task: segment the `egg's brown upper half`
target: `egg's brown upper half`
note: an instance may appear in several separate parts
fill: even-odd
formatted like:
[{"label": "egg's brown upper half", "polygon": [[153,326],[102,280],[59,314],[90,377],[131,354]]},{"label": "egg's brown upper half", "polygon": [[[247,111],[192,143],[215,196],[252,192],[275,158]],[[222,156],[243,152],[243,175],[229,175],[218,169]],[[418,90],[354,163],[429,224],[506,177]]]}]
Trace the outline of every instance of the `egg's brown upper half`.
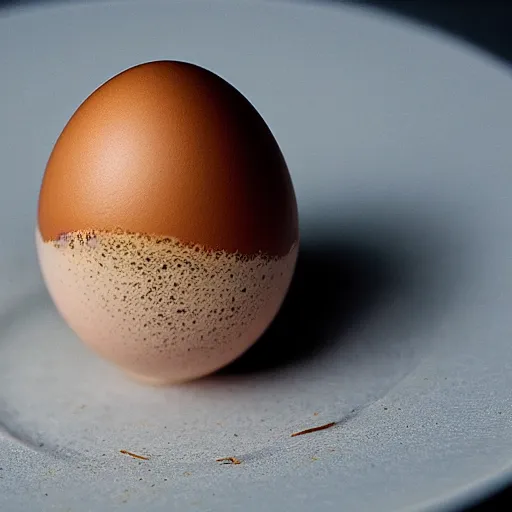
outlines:
[{"label": "egg's brown upper half", "polygon": [[160,61],[136,66],[111,79],[93,93],[74,114],[59,137],[48,162],[40,193],[38,219],[41,236],[46,241],[54,240],[64,233],[89,230],[104,231],[117,230],[175,237],[184,243],[199,244],[207,248],[247,254],[264,253],[277,256],[286,255],[298,237],[296,200],[286,164],[272,133],[252,105],[234,88],[218,76],[195,65],[172,61]]}]

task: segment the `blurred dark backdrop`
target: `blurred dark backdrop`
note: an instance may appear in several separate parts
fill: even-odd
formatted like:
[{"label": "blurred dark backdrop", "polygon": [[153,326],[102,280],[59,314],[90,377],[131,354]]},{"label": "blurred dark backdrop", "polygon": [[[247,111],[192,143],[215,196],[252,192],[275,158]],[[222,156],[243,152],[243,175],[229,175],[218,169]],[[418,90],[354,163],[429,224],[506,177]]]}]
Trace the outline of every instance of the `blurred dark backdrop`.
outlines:
[{"label": "blurred dark backdrop", "polygon": [[[512,65],[512,0],[506,0],[339,0],[309,0],[330,3],[349,3],[359,5],[370,6],[413,19],[421,23],[433,26],[451,33],[486,50]],[[41,3],[103,1],[101,0],[0,0],[0,16],[3,8],[12,8],[17,6]]]},{"label": "blurred dark backdrop", "polygon": [[[455,35],[500,59],[508,66],[512,66],[512,0],[378,0],[318,0],[328,3],[347,3],[372,7],[429,25]],[[504,506],[512,504],[512,483],[510,486],[483,500],[462,512],[488,512],[499,510]],[[44,2],[50,3],[63,2],[70,3],[78,1],[103,1],[101,0],[0,0],[0,16],[5,9]]]}]

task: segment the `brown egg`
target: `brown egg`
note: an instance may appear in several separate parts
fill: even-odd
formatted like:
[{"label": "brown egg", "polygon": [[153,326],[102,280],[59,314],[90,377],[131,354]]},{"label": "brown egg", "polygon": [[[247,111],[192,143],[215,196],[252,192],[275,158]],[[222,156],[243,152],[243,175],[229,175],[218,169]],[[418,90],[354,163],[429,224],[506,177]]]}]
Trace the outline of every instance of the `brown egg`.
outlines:
[{"label": "brown egg", "polygon": [[40,193],[36,239],[42,273],[55,304],[67,323],[87,345],[131,374],[152,383],[172,383],[196,378],[221,368],[239,356],[258,339],[278,311],[292,277],[298,251],[298,225],[296,199],[285,160],[269,128],[248,100],[222,78],[196,65],[173,61],[160,61],[135,66],[110,79],[85,100],[63,130],[48,161]]}]

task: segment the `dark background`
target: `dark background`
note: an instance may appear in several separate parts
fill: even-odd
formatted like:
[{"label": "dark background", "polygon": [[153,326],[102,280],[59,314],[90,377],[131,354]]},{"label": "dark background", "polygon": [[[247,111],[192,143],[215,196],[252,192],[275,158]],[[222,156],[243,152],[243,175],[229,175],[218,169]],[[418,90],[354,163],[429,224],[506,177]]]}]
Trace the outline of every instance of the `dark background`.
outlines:
[{"label": "dark background", "polygon": [[[366,6],[372,6],[387,12],[411,19],[426,25],[432,26],[457,36],[496,57],[512,68],[512,2],[507,0],[365,0],[319,0],[329,3],[348,3]],[[498,510],[503,506],[512,504],[512,483],[509,487],[499,490],[495,495],[486,498],[462,512],[488,512]],[[0,0],[0,17],[4,8],[19,5],[35,4],[45,1],[54,3],[58,0]],[[65,3],[73,0],[59,0]]]}]

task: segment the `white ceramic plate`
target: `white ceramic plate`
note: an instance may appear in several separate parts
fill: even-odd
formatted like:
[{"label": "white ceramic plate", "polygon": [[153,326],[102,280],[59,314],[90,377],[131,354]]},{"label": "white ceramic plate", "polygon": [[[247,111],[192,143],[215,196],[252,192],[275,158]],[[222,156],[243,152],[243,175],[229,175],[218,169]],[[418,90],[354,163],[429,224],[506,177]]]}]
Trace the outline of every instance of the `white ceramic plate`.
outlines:
[{"label": "white ceramic plate", "polygon": [[[512,79],[496,62],[448,38],[378,14],[334,5],[189,0],[185,1],[100,3],[20,9],[0,18],[0,509],[10,511],[191,510],[386,510],[456,507],[512,477],[512,141]],[[58,316],[41,282],[33,242],[38,189],[47,158],[64,124],[82,100],[107,78],[136,63],[159,59],[189,60],[216,71],[242,91],[256,106],[271,127],[289,163],[299,202],[303,245],[295,281],[282,313],[263,341],[229,370],[199,382],[172,389],[149,389],[132,382],[86,350]],[[333,421],[339,422],[334,428],[292,439],[291,432]],[[214,460],[225,455],[240,458],[241,465],[222,465]],[[150,457],[146,462],[119,453],[123,449]]]}]

